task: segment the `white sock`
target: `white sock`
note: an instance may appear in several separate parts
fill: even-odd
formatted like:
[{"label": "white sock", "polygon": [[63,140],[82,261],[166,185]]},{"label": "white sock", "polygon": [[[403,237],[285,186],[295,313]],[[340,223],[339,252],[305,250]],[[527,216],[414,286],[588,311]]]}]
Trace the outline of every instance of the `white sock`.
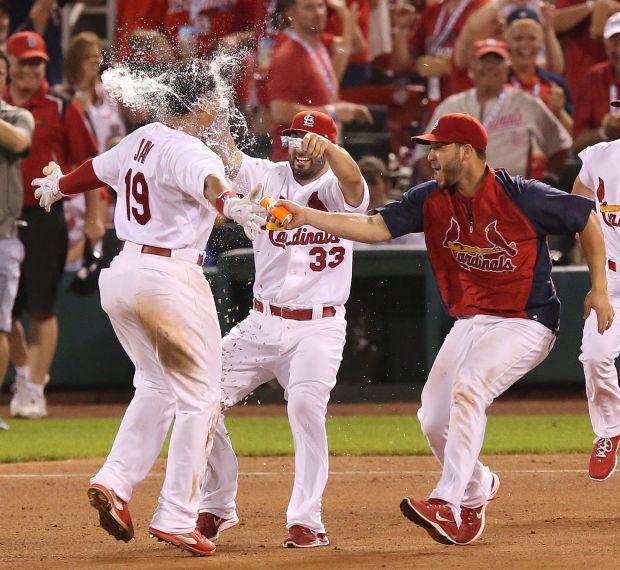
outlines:
[{"label": "white sock", "polygon": [[40,384],[35,384],[29,381],[27,383],[27,387],[32,391],[39,396],[43,396],[44,389],[44,385]]},{"label": "white sock", "polygon": [[30,369],[29,365],[26,365],[22,366],[15,366],[16,375],[24,378],[29,379],[30,375]]}]

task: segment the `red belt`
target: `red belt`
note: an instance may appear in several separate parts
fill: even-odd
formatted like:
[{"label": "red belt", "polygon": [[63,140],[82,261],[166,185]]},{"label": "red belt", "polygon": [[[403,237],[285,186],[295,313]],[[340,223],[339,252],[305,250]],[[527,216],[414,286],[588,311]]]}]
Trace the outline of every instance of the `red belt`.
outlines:
[{"label": "red belt", "polygon": [[[313,309],[291,309],[270,305],[269,307],[272,315],[287,319],[300,321],[313,320]],[[332,306],[323,307],[322,317],[333,317],[336,313],[336,309]],[[253,305],[254,309],[261,312],[264,312],[264,304],[260,301],[254,298]]]},{"label": "red belt", "polygon": [[[165,248],[154,246],[146,245],[142,245],[140,250],[142,254],[143,253],[160,256],[171,258],[172,256],[172,250],[169,248]],[[204,254],[200,253],[195,263],[200,266],[202,266],[204,259]],[[122,251],[126,242],[121,241],[120,250]]]},{"label": "red belt", "polygon": [[612,271],[616,272],[617,270],[617,266],[616,262],[612,260],[608,260],[607,262],[608,264],[608,268]]}]

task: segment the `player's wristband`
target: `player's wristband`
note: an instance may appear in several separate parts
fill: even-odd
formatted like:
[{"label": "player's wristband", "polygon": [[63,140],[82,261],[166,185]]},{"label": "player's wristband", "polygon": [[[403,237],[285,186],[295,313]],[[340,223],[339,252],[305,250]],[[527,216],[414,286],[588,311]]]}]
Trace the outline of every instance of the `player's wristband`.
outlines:
[{"label": "player's wristband", "polygon": [[96,176],[92,163],[92,159],[89,159],[76,169],[68,174],[63,176],[59,180],[59,186],[60,192],[64,195],[71,195],[98,188],[106,184]]},{"label": "player's wristband", "polygon": [[220,214],[225,216],[224,210],[224,206],[226,201],[232,198],[240,198],[237,194],[229,190],[226,190],[219,195],[216,200],[216,209]]}]

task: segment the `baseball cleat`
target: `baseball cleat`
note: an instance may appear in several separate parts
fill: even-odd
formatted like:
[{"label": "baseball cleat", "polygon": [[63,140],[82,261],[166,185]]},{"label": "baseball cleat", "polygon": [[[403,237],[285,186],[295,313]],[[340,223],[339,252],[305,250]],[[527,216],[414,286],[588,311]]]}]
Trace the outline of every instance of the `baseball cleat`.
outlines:
[{"label": "baseball cleat", "polygon": [[234,514],[229,518],[222,518],[208,512],[199,513],[197,523],[197,529],[208,539],[215,542],[219,537],[220,532],[228,529],[238,524],[240,519]]},{"label": "baseball cleat", "polygon": [[293,525],[288,530],[288,534],[281,545],[286,548],[307,548],[323,546],[328,546],[330,543],[326,533],[318,533],[306,527],[299,525]]},{"label": "baseball cleat", "polygon": [[614,472],[616,468],[618,459],[617,458],[618,446],[620,439],[620,435],[609,438],[596,438],[593,450],[591,454],[589,465],[589,475],[592,480],[602,482],[609,478]]},{"label": "baseball cleat", "polygon": [[117,497],[113,491],[100,484],[93,484],[89,487],[87,492],[91,506],[99,511],[99,522],[100,526],[116,539],[128,542],[134,538],[134,531],[130,513],[126,502]]},{"label": "baseball cleat", "polygon": [[213,554],[217,547],[196,528],[191,533],[177,534],[171,534],[149,527],[149,536],[156,539],[161,542],[165,542],[171,545],[187,551],[196,556],[208,556]]},{"label": "baseball cleat", "polygon": [[486,509],[490,501],[496,498],[500,485],[499,477],[494,473],[492,473],[491,489],[487,500],[483,505],[476,507],[471,507],[461,506],[460,514],[461,516],[461,525],[459,526],[458,535],[456,543],[460,545],[471,544],[480,537],[485,527],[485,515]]},{"label": "baseball cleat", "polygon": [[8,424],[0,417],[0,430],[8,430],[10,429]]},{"label": "baseball cleat", "polygon": [[400,507],[401,511],[406,518],[425,529],[432,539],[442,544],[456,544],[458,540],[458,527],[452,509],[444,500],[438,499],[431,499],[419,501],[407,497],[402,500]]}]

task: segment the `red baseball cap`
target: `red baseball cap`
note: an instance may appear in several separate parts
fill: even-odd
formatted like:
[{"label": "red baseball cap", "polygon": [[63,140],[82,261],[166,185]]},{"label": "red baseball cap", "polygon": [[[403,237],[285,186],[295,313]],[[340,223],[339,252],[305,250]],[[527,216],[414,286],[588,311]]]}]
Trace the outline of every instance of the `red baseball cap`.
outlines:
[{"label": "red baseball cap", "polygon": [[311,132],[318,134],[328,139],[333,143],[336,143],[337,133],[337,125],[331,116],[319,111],[301,111],[295,115],[289,128],[282,131],[283,135],[290,135],[292,131]]},{"label": "red baseball cap", "polygon": [[505,42],[493,39],[485,39],[474,42],[474,55],[475,59],[479,59],[485,55],[491,53],[499,55],[503,60],[509,61],[510,57],[507,44]]},{"label": "red baseball cap", "polygon": [[10,36],[7,42],[7,52],[21,60],[31,58],[40,58],[49,61],[49,57],[46,50],[46,44],[43,38],[38,33],[27,31],[16,33]]},{"label": "red baseball cap", "polygon": [[433,127],[430,133],[423,135],[412,137],[412,141],[423,144],[430,144],[431,142],[468,144],[477,149],[486,150],[488,139],[488,135],[483,125],[476,119],[470,115],[459,113],[450,113],[439,118]]}]

